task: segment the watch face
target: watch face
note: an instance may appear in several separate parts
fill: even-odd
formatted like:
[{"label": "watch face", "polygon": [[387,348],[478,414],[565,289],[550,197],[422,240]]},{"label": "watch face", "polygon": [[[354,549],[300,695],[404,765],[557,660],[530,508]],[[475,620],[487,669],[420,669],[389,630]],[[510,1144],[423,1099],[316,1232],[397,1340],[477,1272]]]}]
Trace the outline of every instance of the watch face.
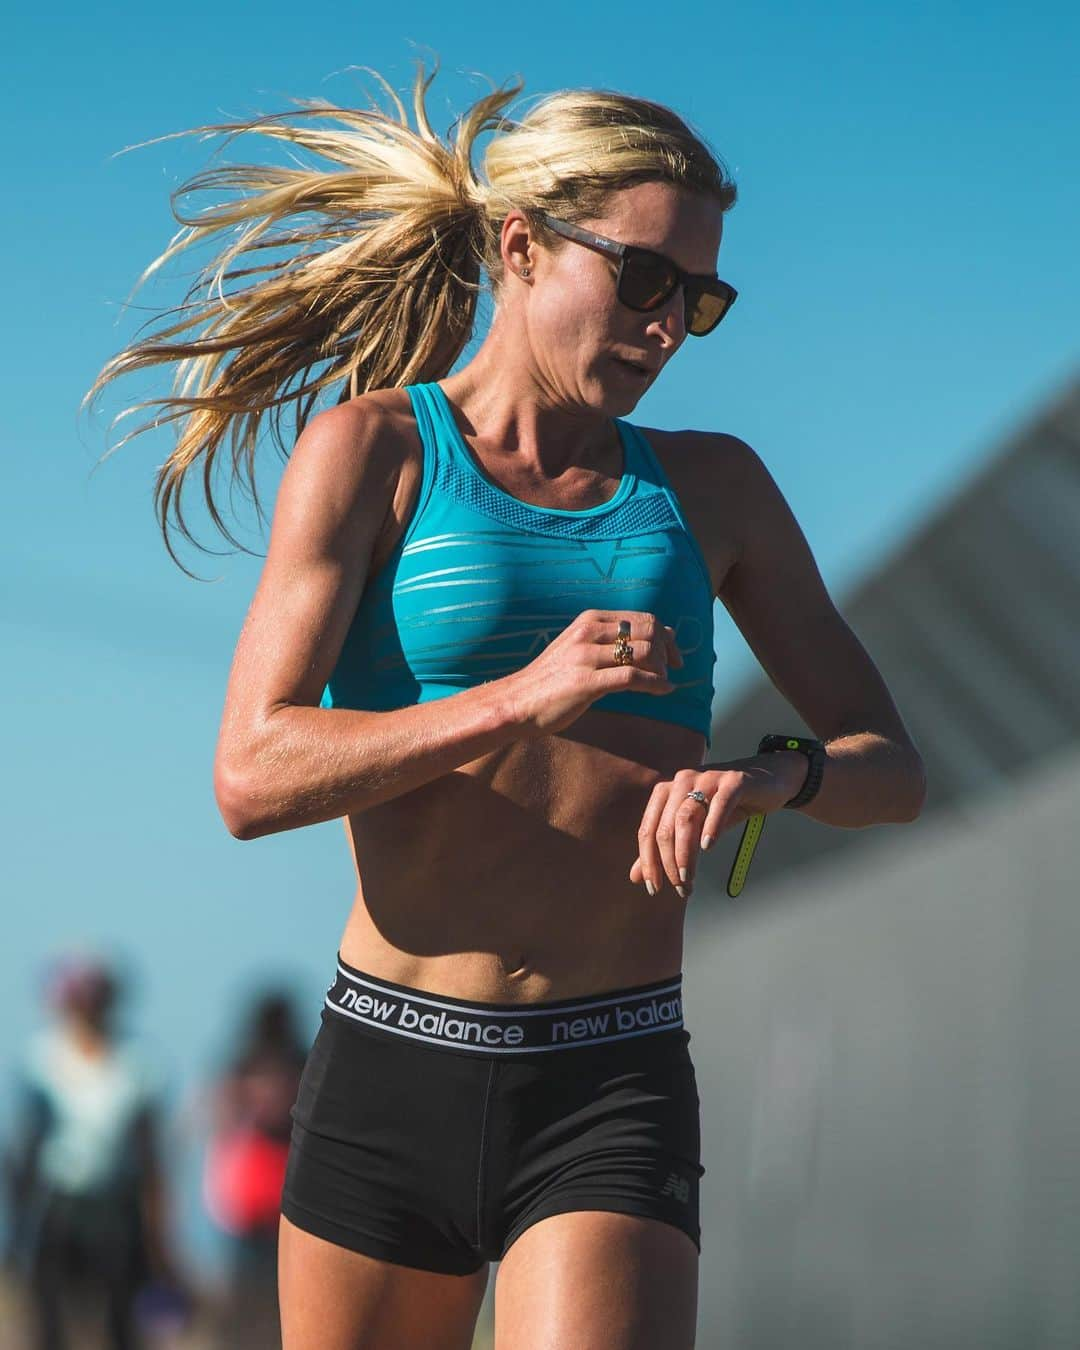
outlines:
[{"label": "watch face", "polygon": [[815,751],[824,750],[824,743],[814,738],[806,737],[790,736],[779,734],[771,734],[763,736],[758,751],[775,751],[787,749],[795,750],[808,755]]}]

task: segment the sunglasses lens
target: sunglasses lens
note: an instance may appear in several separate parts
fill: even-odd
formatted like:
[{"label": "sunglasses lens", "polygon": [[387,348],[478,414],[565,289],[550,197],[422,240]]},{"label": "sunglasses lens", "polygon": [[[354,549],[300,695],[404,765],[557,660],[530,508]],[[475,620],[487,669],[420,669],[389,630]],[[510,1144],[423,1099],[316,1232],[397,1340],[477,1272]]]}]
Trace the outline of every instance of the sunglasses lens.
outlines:
[{"label": "sunglasses lens", "polygon": [[624,257],[618,291],[619,298],[630,307],[642,311],[648,311],[658,308],[672,294],[678,283],[677,277],[668,263],[662,257],[642,251],[628,252]]},{"label": "sunglasses lens", "polygon": [[695,287],[689,287],[686,296],[686,327],[688,332],[694,335],[703,335],[712,331],[724,316],[736,296],[729,288],[722,291],[706,290],[699,290]]},{"label": "sunglasses lens", "polygon": [[[668,300],[679,286],[680,274],[664,256],[648,250],[628,248],[623,255],[617,290],[618,298],[630,308],[644,312],[656,310]],[[687,280],[685,284],[685,319],[687,331],[694,335],[705,335],[718,325],[738,294],[729,284],[717,279]]]}]

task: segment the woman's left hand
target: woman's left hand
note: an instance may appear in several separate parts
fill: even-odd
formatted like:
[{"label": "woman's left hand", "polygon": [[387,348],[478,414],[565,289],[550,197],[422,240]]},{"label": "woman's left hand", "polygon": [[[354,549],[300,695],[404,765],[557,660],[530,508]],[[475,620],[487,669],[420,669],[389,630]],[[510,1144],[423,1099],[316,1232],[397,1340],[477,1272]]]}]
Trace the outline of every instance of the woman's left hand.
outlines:
[{"label": "woman's left hand", "polygon": [[[707,848],[724,831],[757,814],[774,812],[799,791],[806,776],[806,758],[797,752],[775,752],[711,766],[680,770],[670,779],[655,784],[638,830],[638,855],[628,874],[631,883],[652,883],[652,893],[658,892],[666,877],[685,900],[691,894],[700,848]],[[707,805],[686,795],[695,789],[705,794]]]}]

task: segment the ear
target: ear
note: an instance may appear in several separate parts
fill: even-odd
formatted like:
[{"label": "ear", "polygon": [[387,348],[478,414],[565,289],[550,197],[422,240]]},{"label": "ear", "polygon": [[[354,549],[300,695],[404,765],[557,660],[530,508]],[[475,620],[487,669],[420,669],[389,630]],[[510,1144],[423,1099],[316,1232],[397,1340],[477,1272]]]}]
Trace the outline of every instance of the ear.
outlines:
[{"label": "ear", "polygon": [[537,248],[528,219],[523,212],[515,208],[508,213],[502,225],[500,243],[500,251],[505,271],[520,274],[523,267],[527,267],[531,269],[535,267]]}]

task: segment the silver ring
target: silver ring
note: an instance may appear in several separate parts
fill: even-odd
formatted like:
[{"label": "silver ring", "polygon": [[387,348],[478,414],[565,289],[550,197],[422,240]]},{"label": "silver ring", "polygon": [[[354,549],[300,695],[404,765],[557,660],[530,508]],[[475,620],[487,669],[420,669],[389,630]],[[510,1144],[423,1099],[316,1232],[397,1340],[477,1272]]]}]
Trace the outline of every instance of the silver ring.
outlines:
[{"label": "silver ring", "polygon": [[709,800],[701,790],[690,790],[686,795],[688,798],[692,798],[703,804],[708,805]]}]

